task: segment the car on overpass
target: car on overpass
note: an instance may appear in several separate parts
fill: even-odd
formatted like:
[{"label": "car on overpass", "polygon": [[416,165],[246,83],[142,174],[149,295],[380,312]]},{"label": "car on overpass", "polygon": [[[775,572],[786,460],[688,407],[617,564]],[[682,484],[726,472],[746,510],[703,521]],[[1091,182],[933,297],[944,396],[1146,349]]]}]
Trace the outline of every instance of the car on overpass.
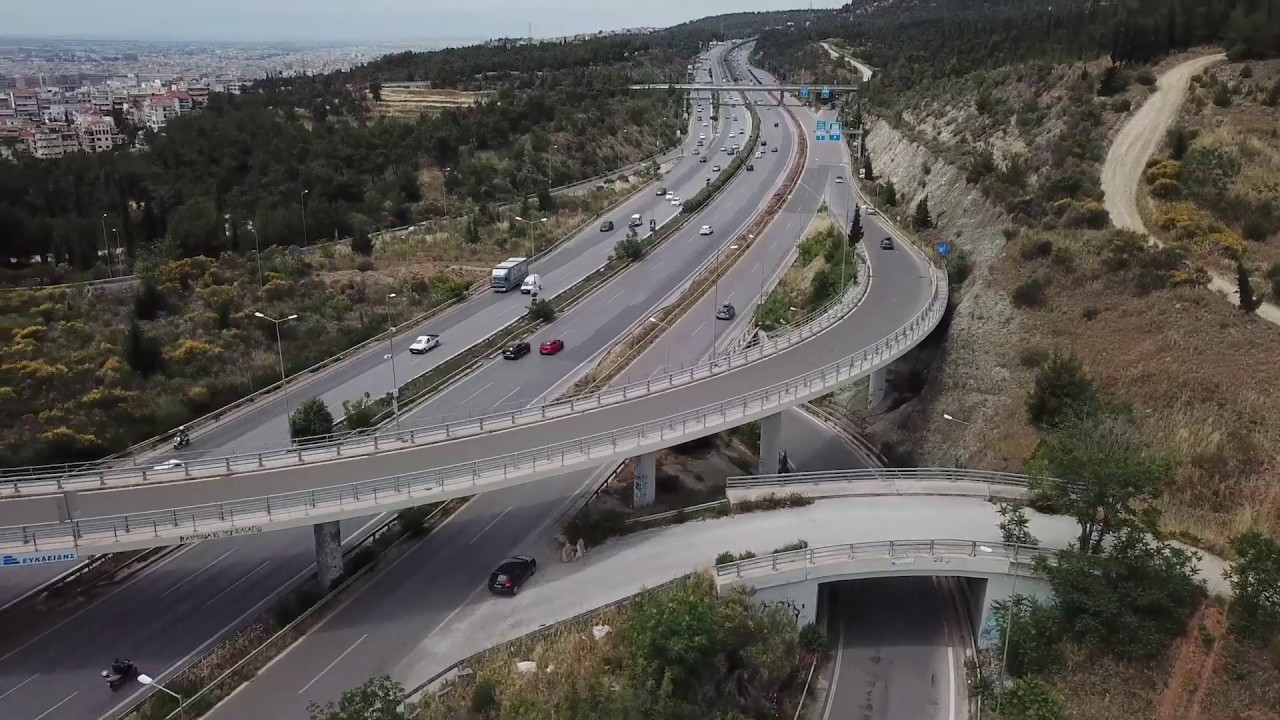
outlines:
[{"label": "car on overpass", "polygon": [[518,555],[505,560],[491,573],[488,585],[490,592],[496,595],[517,595],[520,587],[537,573],[537,562],[535,558],[525,555]]},{"label": "car on overpass", "polygon": [[415,341],[408,347],[411,354],[424,354],[440,345],[439,335],[428,334],[417,337]]}]

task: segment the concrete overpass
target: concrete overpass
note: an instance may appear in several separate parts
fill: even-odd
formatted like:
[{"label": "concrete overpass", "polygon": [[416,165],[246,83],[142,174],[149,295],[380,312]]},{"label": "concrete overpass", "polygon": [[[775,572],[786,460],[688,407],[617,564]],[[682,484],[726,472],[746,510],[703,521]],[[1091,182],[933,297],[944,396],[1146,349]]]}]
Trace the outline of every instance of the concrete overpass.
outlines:
[{"label": "concrete overpass", "polygon": [[754,596],[760,603],[791,607],[799,623],[815,622],[824,586],[835,582],[899,576],[957,577],[965,581],[963,591],[968,607],[970,624],[981,648],[995,643],[992,607],[1016,594],[1046,599],[1052,597],[1048,581],[1033,572],[1036,558],[1054,553],[1052,549],[972,540],[926,539],[867,542],[821,546],[763,556],[715,566],[715,579],[722,594],[739,587],[754,589]]}]

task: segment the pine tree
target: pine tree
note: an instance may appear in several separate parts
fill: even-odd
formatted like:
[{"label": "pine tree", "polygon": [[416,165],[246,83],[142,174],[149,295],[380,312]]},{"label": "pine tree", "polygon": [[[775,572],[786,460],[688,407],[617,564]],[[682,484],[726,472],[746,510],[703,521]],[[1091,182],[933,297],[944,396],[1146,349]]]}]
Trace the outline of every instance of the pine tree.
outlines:
[{"label": "pine tree", "polygon": [[853,246],[861,242],[864,237],[864,230],[862,226],[860,207],[855,207],[853,218],[850,225],[848,237],[848,245]]},{"label": "pine tree", "polygon": [[864,154],[862,162],[863,178],[865,180],[870,181],[874,179],[873,174],[873,170],[871,160],[869,154]]},{"label": "pine tree", "polygon": [[1250,315],[1257,310],[1261,303],[1254,293],[1252,288],[1248,270],[1242,258],[1236,258],[1236,271],[1240,310]]},{"label": "pine tree", "polygon": [[331,412],[323,401],[316,397],[305,399],[293,412],[289,418],[290,433],[293,440],[300,442],[319,442],[325,440],[333,433],[334,419]]},{"label": "pine tree", "polygon": [[914,211],[913,224],[917,231],[929,229],[935,226],[928,206],[927,194],[917,203]]}]

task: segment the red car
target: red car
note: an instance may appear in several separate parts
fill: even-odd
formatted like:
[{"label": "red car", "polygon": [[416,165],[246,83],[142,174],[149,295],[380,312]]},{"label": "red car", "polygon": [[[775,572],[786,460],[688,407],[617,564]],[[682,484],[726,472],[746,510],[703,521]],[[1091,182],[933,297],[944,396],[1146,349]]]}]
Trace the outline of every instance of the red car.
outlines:
[{"label": "red car", "polygon": [[540,344],[539,351],[540,355],[554,355],[564,349],[564,340],[558,339],[549,340],[545,341]]}]

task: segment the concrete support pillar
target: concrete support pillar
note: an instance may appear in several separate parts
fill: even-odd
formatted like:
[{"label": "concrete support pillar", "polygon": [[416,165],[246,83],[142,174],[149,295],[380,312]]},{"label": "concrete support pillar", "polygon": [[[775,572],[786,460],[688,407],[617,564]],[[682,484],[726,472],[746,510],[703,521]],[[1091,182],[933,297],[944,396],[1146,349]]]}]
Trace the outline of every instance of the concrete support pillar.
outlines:
[{"label": "concrete support pillar", "polygon": [[335,521],[313,525],[318,582],[322,590],[326,592],[331,589],[343,572],[343,560],[342,555],[340,521]]},{"label": "concrete support pillar", "polygon": [[782,412],[761,418],[760,423],[759,475],[770,475],[779,473],[779,457],[781,449]]},{"label": "concrete support pillar", "polygon": [[637,509],[653,505],[656,498],[656,469],[657,451],[641,455],[637,459],[637,464],[633,487],[634,494],[633,499],[633,507]]},{"label": "concrete support pillar", "polygon": [[874,411],[884,402],[887,392],[887,368],[881,368],[871,373],[868,378],[868,410]]}]

